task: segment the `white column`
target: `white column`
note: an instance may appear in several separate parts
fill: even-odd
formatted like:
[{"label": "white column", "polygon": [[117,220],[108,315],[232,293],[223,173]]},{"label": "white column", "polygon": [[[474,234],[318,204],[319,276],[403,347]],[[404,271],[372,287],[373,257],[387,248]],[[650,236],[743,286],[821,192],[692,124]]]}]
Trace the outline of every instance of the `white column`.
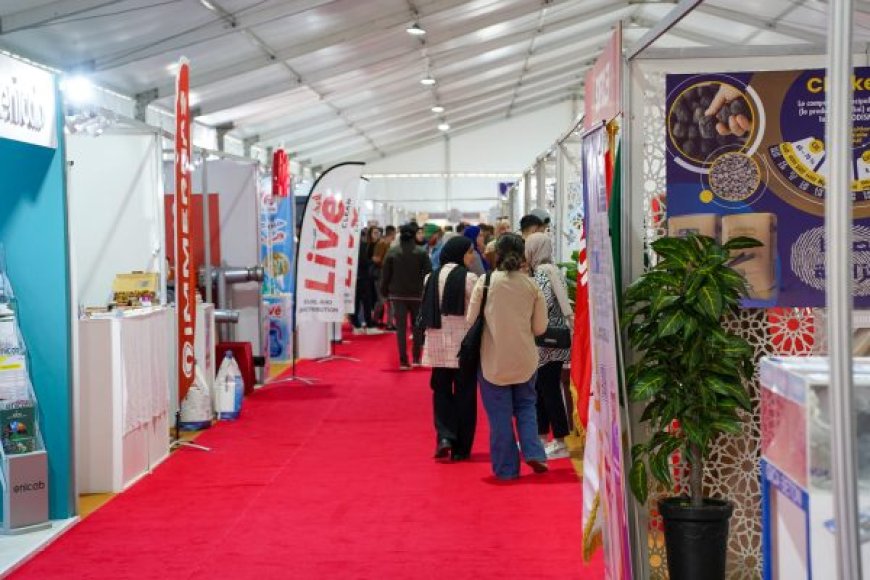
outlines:
[{"label": "white column", "polygon": [[828,4],[827,114],[826,139],[828,170],[825,205],[826,267],[827,304],[829,309],[828,328],[831,374],[832,453],[836,532],[836,552],[837,577],[842,580],[861,580],[861,568],[856,469],[856,419],[852,374],[852,274],[851,269],[852,247],[851,147],[852,125],[852,0],[831,0]]}]

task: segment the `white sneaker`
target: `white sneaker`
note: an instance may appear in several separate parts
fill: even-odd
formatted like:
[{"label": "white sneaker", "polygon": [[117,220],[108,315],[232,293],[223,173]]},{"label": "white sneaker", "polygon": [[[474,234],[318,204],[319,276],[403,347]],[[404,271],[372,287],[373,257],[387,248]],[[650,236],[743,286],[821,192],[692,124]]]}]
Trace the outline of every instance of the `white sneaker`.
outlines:
[{"label": "white sneaker", "polygon": [[355,335],[362,335],[366,333],[366,329],[364,328],[353,328],[352,334]]},{"label": "white sneaker", "polygon": [[570,455],[567,446],[564,442],[554,440],[544,448],[548,459],[559,459],[568,458]]},{"label": "white sneaker", "polygon": [[365,330],[365,334],[370,335],[381,335],[386,333],[384,331],[380,329],[375,327],[372,327]]}]

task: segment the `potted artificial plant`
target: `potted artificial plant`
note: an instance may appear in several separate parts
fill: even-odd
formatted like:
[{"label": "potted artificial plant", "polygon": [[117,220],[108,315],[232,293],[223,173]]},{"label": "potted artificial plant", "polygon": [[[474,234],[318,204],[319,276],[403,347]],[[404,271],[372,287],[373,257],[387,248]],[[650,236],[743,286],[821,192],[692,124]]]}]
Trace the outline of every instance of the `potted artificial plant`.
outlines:
[{"label": "potted artificial plant", "polygon": [[648,491],[647,471],[671,490],[673,484],[668,459],[679,450],[689,465],[689,496],[672,497],[661,500],[659,507],[665,523],[665,539],[671,580],[724,578],[729,522],[733,508],[730,501],[703,497],[702,483],[704,463],[717,436],[741,433],[740,409],[750,411],[750,399],[742,383],[754,374],[754,350],[746,340],[722,328],[722,316],[735,311],[748,288],[744,277],[730,267],[739,251],[763,245],[752,238],[736,238],[722,245],[708,237],[691,234],[685,238],[662,238],[651,244],[661,261],[626,289],[622,322],[630,344],[639,354],[638,361],[627,369],[630,400],[646,404],[640,421],[650,425],[653,435],[648,442],[633,446],[630,488],[640,502],[646,503]]}]

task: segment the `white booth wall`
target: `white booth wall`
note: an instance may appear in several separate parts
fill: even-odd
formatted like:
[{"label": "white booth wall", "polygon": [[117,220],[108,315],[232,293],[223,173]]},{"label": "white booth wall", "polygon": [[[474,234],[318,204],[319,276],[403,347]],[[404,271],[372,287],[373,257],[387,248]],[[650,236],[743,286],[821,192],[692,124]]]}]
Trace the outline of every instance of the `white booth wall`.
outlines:
[{"label": "white booth wall", "polygon": [[[259,171],[257,163],[225,159],[207,161],[207,185],[210,192],[219,194],[220,213],[221,257],[227,266],[248,268],[259,264]],[[239,310],[239,321],[235,328],[235,340],[251,342],[254,354],[261,353],[260,294],[260,282],[229,285],[230,308]],[[202,164],[196,166],[192,176],[193,190],[198,193],[202,191]]]},{"label": "white booth wall", "polygon": [[67,136],[68,186],[69,219],[72,251],[74,305],[103,306],[111,299],[113,281],[116,274],[134,271],[158,272],[162,275],[165,269],[164,222],[158,136],[154,134],[104,134],[97,137],[76,134]]},{"label": "white booth wall", "polygon": [[[463,212],[487,213],[499,203],[498,183],[516,179],[540,153],[552,145],[555,139],[573,123],[576,105],[566,102],[454,135],[447,134],[444,140],[368,163],[363,171],[370,179],[366,196],[369,200],[391,204],[410,212],[441,212],[457,209]],[[503,175],[499,177],[414,177],[401,174],[450,173],[454,174],[487,173]],[[384,174],[399,174],[399,177],[379,177]]]}]

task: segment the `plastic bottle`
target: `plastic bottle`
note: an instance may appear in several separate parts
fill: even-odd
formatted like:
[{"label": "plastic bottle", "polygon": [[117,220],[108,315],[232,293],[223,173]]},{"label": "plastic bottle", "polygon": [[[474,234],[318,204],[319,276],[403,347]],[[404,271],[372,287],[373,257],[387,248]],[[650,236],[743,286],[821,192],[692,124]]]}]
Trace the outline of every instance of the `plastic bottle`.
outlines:
[{"label": "plastic bottle", "polygon": [[240,416],[244,391],[244,385],[240,370],[231,351],[227,351],[219,369],[215,382],[217,416],[219,420],[235,420]]}]

